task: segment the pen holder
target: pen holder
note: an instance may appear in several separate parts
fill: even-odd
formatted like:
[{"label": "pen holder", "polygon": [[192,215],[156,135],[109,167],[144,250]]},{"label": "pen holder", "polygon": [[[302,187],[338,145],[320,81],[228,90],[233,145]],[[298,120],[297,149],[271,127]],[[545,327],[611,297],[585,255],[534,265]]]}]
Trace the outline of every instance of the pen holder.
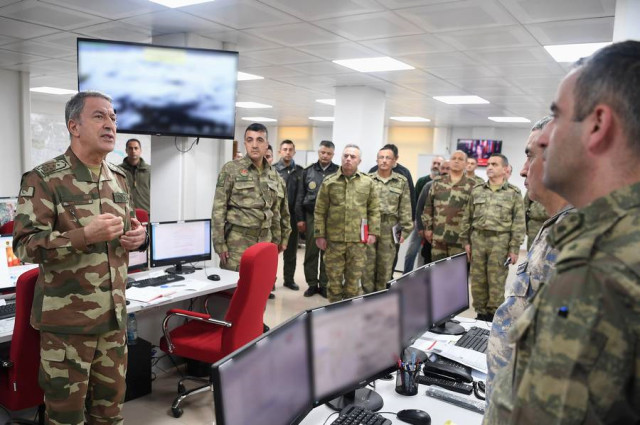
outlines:
[{"label": "pen holder", "polygon": [[395,391],[401,395],[412,396],[418,394],[418,383],[416,382],[416,378],[418,374],[420,369],[418,365],[414,364],[404,364],[397,370],[396,380],[396,384]]}]

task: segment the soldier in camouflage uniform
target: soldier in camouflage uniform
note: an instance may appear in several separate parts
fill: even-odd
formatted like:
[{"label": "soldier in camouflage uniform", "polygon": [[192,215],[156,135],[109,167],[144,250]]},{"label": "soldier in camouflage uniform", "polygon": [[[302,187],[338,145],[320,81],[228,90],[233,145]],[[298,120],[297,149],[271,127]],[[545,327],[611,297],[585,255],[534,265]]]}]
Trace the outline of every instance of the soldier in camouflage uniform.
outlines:
[{"label": "soldier in camouflage uniform", "polygon": [[241,256],[247,248],[258,242],[272,242],[278,245],[281,253],[285,248],[290,224],[281,221],[281,213],[284,209],[288,210],[288,204],[280,177],[264,158],[268,148],[267,129],[261,124],[255,123],[246,128],[244,139],[247,154],[243,158],[227,162],[223,167],[218,177],[212,213],[212,239],[215,251],[219,255],[221,268],[238,272]]},{"label": "soldier in camouflage uniform", "polygon": [[449,173],[435,179],[427,195],[421,219],[425,228],[425,239],[432,244],[431,255],[431,260],[435,261],[464,252],[464,245],[460,238],[461,220],[475,182],[465,176],[464,171],[467,157],[465,153],[457,150],[451,156]]},{"label": "soldier in camouflage uniform", "polygon": [[[391,170],[396,158],[393,150],[383,148],[378,152],[377,161],[377,171],[369,174],[376,186],[375,190],[378,194],[380,199],[380,233],[375,243],[367,246],[367,263],[362,278],[362,286],[364,294],[386,289],[386,284],[392,278],[394,257],[396,252],[396,245],[403,243],[412,231],[413,225],[411,210],[411,197],[409,189],[408,180],[402,175]],[[396,238],[398,242],[394,240],[394,226],[397,226]]]},{"label": "soldier in camouflage uniform", "polygon": [[488,160],[487,174],[489,179],[486,183],[474,187],[462,220],[461,240],[465,242],[465,247],[471,263],[470,274],[473,305],[479,319],[491,321],[495,311],[504,300],[504,289],[508,273],[507,260],[512,264],[516,263],[525,232],[523,202],[520,190],[507,182],[505,178],[508,161],[504,155],[494,154]]},{"label": "soldier in camouflage uniform", "polygon": [[[327,293],[330,303],[357,296],[359,292],[359,282],[365,267],[366,253],[366,244],[374,244],[380,231],[380,206],[376,186],[371,178],[356,170],[361,160],[360,149],[355,145],[347,144],[342,155],[342,165],[338,171],[324,180],[317,197],[314,220],[314,233],[318,248],[326,251],[325,256],[328,281]],[[368,226],[368,237],[363,242],[361,232],[364,223]]]},{"label": "soldier in camouflage uniform", "polygon": [[513,369],[498,372],[484,424],[637,424],[640,420],[640,263],[640,169],[637,165],[640,158],[640,125],[637,118],[640,114],[640,41],[627,41],[606,46],[573,69],[561,83],[552,105],[553,119],[548,125],[550,138],[545,156],[543,179],[545,186],[559,194],[579,209],[549,231],[549,244],[559,252],[552,277],[542,284],[531,305],[509,333],[509,338],[516,346]]},{"label": "soldier in camouflage uniform", "polygon": [[476,185],[479,184],[483,184],[486,182],[481,177],[476,175],[475,172],[478,166],[478,162],[476,158],[472,157],[468,157],[466,161],[465,173],[467,178],[474,180]]},{"label": "soldier in camouflage uniform", "polygon": [[14,231],[14,251],[22,261],[40,264],[40,272],[36,285],[31,318],[32,327],[40,330],[41,356],[39,382],[45,393],[46,424],[123,424],[121,410],[125,392],[125,377],[127,365],[125,287],[127,277],[128,251],[138,249],[144,245],[146,232],[135,217],[124,171],[103,159],[114,149],[116,136],[116,116],[108,96],[95,92],[79,92],[66,105],[65,116],[71,139],[70,146],[65,153],[25,174],[22,179]]},{"label": "soldier in camouflage uniform", "polygon": [[527,250],[530,250],[532,243],[539,231],[545,221],[549,219],[549,217],[543,205],[539,202],[531,200],[528,190],[524,197],[525,221],[527,240]]},{"label": "soldier in camouflage uniform", "polygon": [[553,225],[561,221],[573,209],[564,198],[545,188],[542,183],[543,165],[543,150],[539,143],[548,141],[548,133],[543,133],[543,129],[552,118],[546,117],[535,124],[529,137],[525,151],[527,159],[520,174],[525,178],[525,185],[528,189],[528,195],[537,203],[547,209],[552,216],[542,226],[529,251],[526,260],[518,266],[516,277],[511,283],[507,283],[505,291],[505,302],[497,309],[492,324],[487,352],[487,359],[488,371],[486,383],[486,394],[489,401],[496,373],[505,368],[510,368],[513,349],[507,338],[507,333],[526,308],[542,283],[548,280],[554,267],[558,251],[552,248],[547,241],[547,237]]}]

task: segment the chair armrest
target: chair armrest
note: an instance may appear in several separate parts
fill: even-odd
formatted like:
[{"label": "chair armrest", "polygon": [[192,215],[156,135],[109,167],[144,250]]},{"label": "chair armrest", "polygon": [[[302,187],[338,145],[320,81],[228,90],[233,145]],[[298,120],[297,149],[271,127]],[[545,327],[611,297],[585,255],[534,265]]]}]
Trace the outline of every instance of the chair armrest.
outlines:
[{"label": "chair armrest", "polygon": [[172,344],[168,327],[169,320],[173,317],[183,317],[189,319],[220,326],[231,327],[232,323],[212,318],[208,315],[203,313],[199,313],[187,310],[177,309],[170,309],[167,313],[162,325],[163,333],[170,353],[172,353],[174,348],[173,344]]}]

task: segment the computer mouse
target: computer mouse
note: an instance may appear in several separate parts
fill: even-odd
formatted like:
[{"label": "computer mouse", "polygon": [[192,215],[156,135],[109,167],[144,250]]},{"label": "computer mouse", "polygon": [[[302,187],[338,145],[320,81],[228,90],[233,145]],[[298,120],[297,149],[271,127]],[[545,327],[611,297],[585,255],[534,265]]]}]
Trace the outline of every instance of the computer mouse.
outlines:
[{"label": "computer mouse", "polygon": [[214,281],[218,281],[220,280],[220,276],[216,274],[212,274],[207,277],[210,280]]},{"label": "computer mouse", "polygon": [[422,410],[414,409],[405,409],[407,410],[402,410],[397,413],[397,418],[402,421],[409,423],[413,425],[431,425],[431,419],[430,415],[426,412]]}]

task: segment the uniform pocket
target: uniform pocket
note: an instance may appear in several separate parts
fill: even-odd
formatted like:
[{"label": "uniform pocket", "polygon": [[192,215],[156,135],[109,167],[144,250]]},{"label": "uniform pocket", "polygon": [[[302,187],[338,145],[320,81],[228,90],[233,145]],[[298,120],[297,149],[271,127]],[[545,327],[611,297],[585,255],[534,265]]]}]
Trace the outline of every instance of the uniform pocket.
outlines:
[{"label": "uniform pocket", "polygon": [[257,196],[256,191],[260,189],[257,188],[252,180],[248,181],[235,181],[231,195],[231,201],[237,205],[243,207],[252,207],[254,203]]},{"label": "uniform pocket", "polygon": [[39,375],[39,384],[49,398],[62,400],[68,398],[70,393],[69,373],[65,343],[58,337],[50,333],[41,333],[41,361]]}]

